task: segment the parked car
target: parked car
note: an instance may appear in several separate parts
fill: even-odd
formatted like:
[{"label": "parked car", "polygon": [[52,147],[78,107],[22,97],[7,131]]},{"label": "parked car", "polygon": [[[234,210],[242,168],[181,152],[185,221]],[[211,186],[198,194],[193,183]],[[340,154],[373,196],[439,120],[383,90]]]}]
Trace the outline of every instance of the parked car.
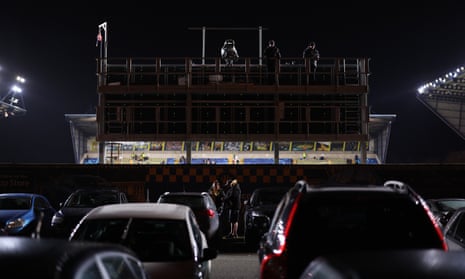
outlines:
[{"label": "parked car", "polygon": [[29,193],[4,193],[0,195],[0,226],[1,234],[8,235],[43,237],[47,237],[51,235],[51,220],[56,211],[45,196],[39,194]]},{"label": "parked car", "polygon": [[115,188],[97,188],[91,189],[88,188],[84,189],[79,189],[73,192],[67,197],[66,201],[60,204],[60,208],[53,217],[51,223],[52,229],[55,237],[61,237],[68,238],[71,232],[83,216],[89,212],[92,209],[98,206],[108,204],[116,204],[127,203],[128,199],[125,193]]},{"label": "parked car", "polygon": [[244,237],[247,247],[258,247],[259,241],[265,232],[268,231],[271,221],[277,206],[284,195],[289,189],[289,187],[264,187],[255,189],[247,200],[244,201]]},{"label": "parked car", "polygon": [[431,211],[441,226],[445,226],[452,215],[458,208],[465,207],[465,198],[431,198],[425,200],[429,207],[430,207]]},{"label": "parked car", "polygon": [[26,279],[35,278],[52,279],[106,279],[110,278],[117,279],[147,279],[149,278],[144,269],[142,263],[130,249],[121,245],[104,243],[86,242],[80,241],[74,242],[63,239],[50,238],[46,239],[36,239],[24,237],[13,236],[9,237],[0,237],[0,269],[3,270],[2,278]]},{"label": "parked car", "polygon": [[261,278],[298,278],[310,261],[322,254],[333,253],[341,251],[372,250],[422,249],[438,249],[447,250],[447,246],[440,227],[432,215],[423,198],[414,191],[410,186],[398,181],[388,181],[381,185],[309,185],[306,181],[300,180],[284,196],[277,208],[268,232],[261,239],[258,254],[261,267]]},{"label": "parked car", "polygon": [[219,238],[219,232],[220,220],[218,210],[212,197],[206,192],[165,192],[159,196],[157,203],[172,203],[186,205],[192,209],[195,215],[200,228],[205,234],[210,244],[214,244]]},{"label": "parked car", "polygon": [[465,272],[465,253],[456,251],[445,251],[438,249],[406,249],[408,250],[368,251],[352,251],[320,256],[309,263],[303,273],[301,274],[300,279],[367,279],[371,278],[382,279],[402,278],[405,279],[460,279],[464,278]]},{"label": "parked car", "polygon": [[142,261],[146,271],[151,278],[209,278],[211,271],[211,260],[217,257],[217,250],[209,247],[205,235],[200,229],[192,209],[186,205],[147,203],[126,203],[100,206],[90,211],[80,222],[70,236],[70,240],[106,242],[119,243],[133,250]]},{"label": "parked car", "polygon": [[443,230],[449,250],[465,250],[465,207],[463,207],[455,210],[445,225]]}]

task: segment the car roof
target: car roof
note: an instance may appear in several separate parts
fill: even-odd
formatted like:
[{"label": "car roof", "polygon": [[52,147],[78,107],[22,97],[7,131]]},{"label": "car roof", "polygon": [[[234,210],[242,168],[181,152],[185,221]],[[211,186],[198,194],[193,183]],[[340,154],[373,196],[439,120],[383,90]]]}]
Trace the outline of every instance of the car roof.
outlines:
[{"label": "car roof", "polygon": [[186,192],[180,191],[178,192],[166,192],[161,195],[165,196],[163,195],[169,195],[186,196],[201,196],[208,195],[208,193],[206,192],[196,192],[190,191],[192,192]]},{"label": "car roof", "polygon": [[314,185],[313,184],[309,184],[304,180],[300,180],[294,185],[293,189],[299,192],[317,192],[321,191],[330,192],[364,192],[368,191],[373,192],[387,192],[403,194],[409,194],[414,196],[419,197],[417,193],[407,184],[400,181],[393,180],[389,180],[382,184],[342,184],[330,183]]},{"label": "car roof", "polygon": [[140,202],[129,202],[131,203],[117,204],[110,204],[94,208],[87,214],[86,219],[112,218],[116,217],[125,218],[137,217],[140,218],[155,218],[160,219],[183,220],[187,218],[190,207],[184,205],[163,203]]},{"label": "car roof", "polygon": [[117,188],[80,188],[74,191],[73,192],[73,193],[86,192],[123,192]]},{"label": "car roof", "polygon": [[25,197],[29,198],[34,197],[40,197],[46,199],[47,199],[46,197],[40,194],[32,193],[21,193],[17,192],[19,193],[4,193],[0,194],[0,197]]}]

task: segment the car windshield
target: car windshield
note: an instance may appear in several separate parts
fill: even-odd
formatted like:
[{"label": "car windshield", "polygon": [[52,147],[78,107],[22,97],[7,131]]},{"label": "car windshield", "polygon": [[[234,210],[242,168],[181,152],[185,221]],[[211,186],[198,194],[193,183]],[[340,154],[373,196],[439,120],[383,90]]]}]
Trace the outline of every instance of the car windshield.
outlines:
[{"label": "car windshield", "polygon": [[74,240],[83,240],[104,242],[119,243],[125,245],[136,252],[139,258],[145,262],[178,261],[188,259],[192,257],[192,250],[189,239],[187,227],[185,221],[160,219],[146,219],[138,218],[130,219],[124,218],[120,219],[102,219],[86,220],[75,233],[73,237]]},{"label": "car windshield", "polygon": [[3,210],[23,210],[31,208],[31,202],[32,202],[30,197],[1,197],[0,200],[0,209]]},{"label": "car windshield", "polygon": [[445,200],[443,201],[439,201],[437,204],[439,210],[444,211],[457,210],[458,208],[465,207],[465,200]]},{"label": "car windshield", "polygon": [[101,205],[119,203],[119,198],[117,192],[106,192],[102,191],[102,192],[97,191],[95,192],[81,192],[72,196],[68,202],[67,207],[96,207]]}]

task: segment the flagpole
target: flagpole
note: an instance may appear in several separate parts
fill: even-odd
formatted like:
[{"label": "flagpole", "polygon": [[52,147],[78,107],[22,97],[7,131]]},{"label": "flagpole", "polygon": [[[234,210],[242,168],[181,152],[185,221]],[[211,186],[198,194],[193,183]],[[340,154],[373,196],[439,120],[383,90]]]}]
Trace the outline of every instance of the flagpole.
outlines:
[{"label": "flagpole", "polygon": [[108,26],[107,22],[102,22],[98,27],[99,33],[103,30],[104,35],[102,39],[103,41],[104,42],[100,42],[100,56],[102,69],[105,74],[106,74],[107,70],[107,57],[108,37]]}]

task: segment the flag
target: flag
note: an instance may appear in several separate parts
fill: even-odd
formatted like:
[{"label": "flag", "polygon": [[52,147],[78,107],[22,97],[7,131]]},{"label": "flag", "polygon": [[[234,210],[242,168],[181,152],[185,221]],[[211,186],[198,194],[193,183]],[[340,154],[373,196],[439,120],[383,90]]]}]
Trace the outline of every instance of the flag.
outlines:
[{"label": "flag", "polygon": [[102,36],[100,29],[97,35],[96,47],[98,47],[99,42],[102,42],[103,39]]}]

